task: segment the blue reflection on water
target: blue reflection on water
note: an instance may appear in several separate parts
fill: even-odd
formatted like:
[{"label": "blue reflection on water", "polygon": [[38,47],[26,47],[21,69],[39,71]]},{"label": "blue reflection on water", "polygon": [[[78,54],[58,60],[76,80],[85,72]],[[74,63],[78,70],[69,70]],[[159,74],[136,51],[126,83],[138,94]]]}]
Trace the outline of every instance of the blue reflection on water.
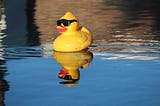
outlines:
[{"label": "blue reflection on water", "polygon": [[[158,92],[160,88],[159,84],[160,82],[159,76],[160,74],[159,68],[160,70],[160,59],[158,58],[150,60],[125,59],[121,59],[107,60],[101,57],[105,57],[94,52],[94,58],[89,67],[83,70],[80,70],[81,76],[79,84],[71,88],[58,83],[61,81],[57,76],[61,67],[61,65],[55,61],[53,57],[43,58],[35,58],[31,57],[26,59],[14,60],[7,61],[7,67],[9,75],[6,76],[6,78],[9,83],[11,87],[9,91],[6,95],[6,102],[7,106],[11,106],[13,104],[17,104],[25,106],[29,105],[33,106],[37,106],[39,105],[43,106],[45,105],[49,106],[54,105],[60,106],[65,104],[70,106],[74,104],[79,105],[85,106],[100,105],[110,105],[114,106],[119,105],[121,106],[126,105],[148,106],[152,105],[157,106],[160,104],[159,102],[160,92]],[[106,55],[111,53],[101,53]]]}]

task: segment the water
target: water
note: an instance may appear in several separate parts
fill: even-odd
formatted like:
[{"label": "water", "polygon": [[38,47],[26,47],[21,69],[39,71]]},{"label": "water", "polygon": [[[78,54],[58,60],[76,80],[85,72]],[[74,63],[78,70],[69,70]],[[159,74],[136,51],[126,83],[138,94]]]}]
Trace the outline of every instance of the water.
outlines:
[{"label": "water", "polygon": [[[66,1],[48,0],[43,1],[41,0],[0,0],[0,12],[1,16],[0,27],[0,106],[7,106],[61,106],[65,105],[70,106],[76,105],[77,106],[105,106],[160,106],[160,93],[159,91],[160,87],[159,82],[160,84],[160,63],[159,18],[159,1],[141,0],[143,1],[134,0],[133,2],[118,0],[119,1],[103,0],[98,1],[94,0],[90,1],[84,0],[80,2],[70,1],[64,2]],[[53,52],[52,47],[52,42],[58,34],[55,28],[55,21],[66,11],[73,11],[79,18],[82,25],[86,25],[93,33],[94,39],[92,46],[86,51],[71,53],[65,53]],[[61,76],[67,66],[70,68],[68,77]],[[58,9],[61,5],[65,8]],[[63,78],[70,79],[65,81]]]}]

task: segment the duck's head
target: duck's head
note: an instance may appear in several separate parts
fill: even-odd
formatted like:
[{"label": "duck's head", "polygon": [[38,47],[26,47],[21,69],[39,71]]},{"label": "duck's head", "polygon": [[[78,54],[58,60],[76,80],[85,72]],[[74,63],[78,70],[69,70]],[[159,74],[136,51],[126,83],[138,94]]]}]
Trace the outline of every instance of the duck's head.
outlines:
[{"label": "duck's head", "polygon": [[80,73],[78,69],[74,70],[75,69],[71,70],[73,69],[67,69],[63,67],[60,71],[60,72],[58,76],[60,78],[64,80],[64,81],[59,83],[64,84],[70,87],[76,85],[77,84],[80,77],[79,78],[80,74]]},{"label": "duck's head", "polygon": [[78,69],[74,69],[70,68],[72,69],[68,68],[68,69],[64,67],[62,69],[61,67],[58,77],[66,80],[78,80],[80,77],[80,73]]},{"label": "duck's head", "polygon": [[72,31],[76,31],[78,28],[78,18],[75,16],[70,12],[66,12],[64,16],[63,16],[58,20],[57,21],[57,28],[60,33]]}]

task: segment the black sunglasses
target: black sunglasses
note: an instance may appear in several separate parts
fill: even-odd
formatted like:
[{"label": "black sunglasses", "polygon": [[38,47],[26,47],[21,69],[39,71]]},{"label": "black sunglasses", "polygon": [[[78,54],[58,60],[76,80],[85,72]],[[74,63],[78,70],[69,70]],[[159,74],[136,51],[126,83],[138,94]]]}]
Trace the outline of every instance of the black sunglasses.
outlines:
[{"label": "black sunglasses", "polygon": [[60,26],[62,23],[64,26],[68,26],[73,22],[77,22],[77,20],[72,20],[60,19],[62,20],[57,20],[57,26]]},{"label": "black sunglasses", "polygon": [[69,80],[73,80],[71,75],[65,75],[61,77],[59,75],[58,77],[62,79]]}]

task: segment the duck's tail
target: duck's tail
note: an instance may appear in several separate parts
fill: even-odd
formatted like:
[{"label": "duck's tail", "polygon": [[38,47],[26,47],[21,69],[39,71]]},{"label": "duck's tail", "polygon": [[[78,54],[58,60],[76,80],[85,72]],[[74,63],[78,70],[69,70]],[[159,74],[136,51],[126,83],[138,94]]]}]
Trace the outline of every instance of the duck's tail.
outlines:
[{"label": "duck's tail", "polygon": [[85,27],[81,26],[83,27],[80,27],[80,30],[83,32],[87,32],[85,33],[91,34],[89,30]]}]

